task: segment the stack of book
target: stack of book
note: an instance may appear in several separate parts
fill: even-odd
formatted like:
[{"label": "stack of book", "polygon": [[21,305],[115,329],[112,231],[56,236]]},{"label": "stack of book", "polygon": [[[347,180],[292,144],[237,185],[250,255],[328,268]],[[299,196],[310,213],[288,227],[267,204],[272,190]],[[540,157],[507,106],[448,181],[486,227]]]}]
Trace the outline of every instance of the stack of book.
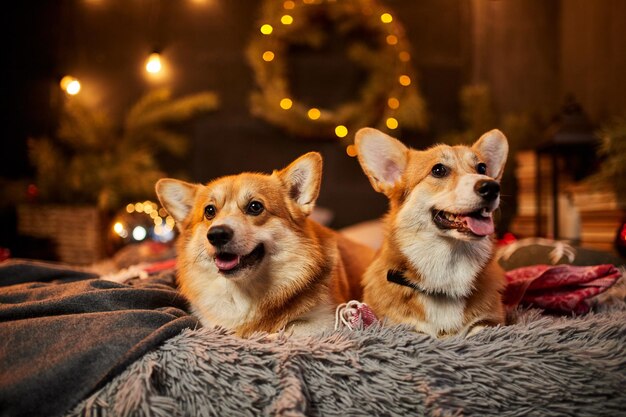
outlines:
[{"label": "stack of book", "polygon": [[[516,215],[510,227],[512,233],[518,237],[534,237],[538,235],[537,224],[537,200],[536,189],[537,157],[535,151],[518,151],[515,156],[515,174],[517,182],[517,206]],[[550,190],[547,186],[549,183],[549,167],[544,168],[542,163],[542,203],[541,210],[542,224],[546,226],[546,219],[549,207],[548,200]]]},{"label": "stack of book", "polygon": [[574,204],[580,215],[581,224],[580,241],[581,246],[610,251],[614,250],[614,242],[619,228],[626,219],[626,211],[613,190],[609,188],[599,188],[593,185],[583,183],[570,188],[573,195]]}]

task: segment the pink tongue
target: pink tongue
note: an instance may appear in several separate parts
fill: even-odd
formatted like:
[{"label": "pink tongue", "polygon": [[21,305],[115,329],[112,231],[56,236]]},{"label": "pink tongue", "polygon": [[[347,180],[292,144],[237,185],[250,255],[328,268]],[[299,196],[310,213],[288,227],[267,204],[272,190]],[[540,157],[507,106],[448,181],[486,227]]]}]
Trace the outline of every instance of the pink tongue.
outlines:
[{"label": "pink tongue", "polygon": [[224,271],[228,271],[233,269],[238,266],[240,260],[240,256],[236,255],[237,256],[229,256],[221,257],[219,256],[215,258],[215,262],[218,269]]},{"label": "pink tongue", "polygon": [[475,234],[479,236],[484,236],[492,234],[494,231],[494,225],[492,217],[478,219],[478,218],[468,216],[464,218],[469,229]]}]

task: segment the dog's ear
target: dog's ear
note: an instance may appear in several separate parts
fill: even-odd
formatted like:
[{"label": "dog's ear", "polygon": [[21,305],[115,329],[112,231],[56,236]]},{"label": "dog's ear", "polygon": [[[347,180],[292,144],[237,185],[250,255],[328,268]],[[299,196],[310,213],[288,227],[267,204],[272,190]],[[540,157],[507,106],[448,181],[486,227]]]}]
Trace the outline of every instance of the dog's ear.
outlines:
[{"label": "dog's ear", "polygon": [[484,134],[473,144],[472,149],[478,153],[483,158],[487,168],[487,175],[498,180],[500,180],[503,174],[505,165],[507,159],[509,146],[505,136],[499,129],[494,129]]},{"label": "dog's ear", "polygon": [[322,158],[320,154],[316,152],[310,152],[295,160],[287,167],[277,172],[278,176],[287,188],[290,198],[296,202],[305,215],[309,215],[313,209],[320,190],[322,173]]},{"label": "dog's ear", "polygon": [[357,148],[358,159],[365,173],[376,191],[381,192],[387,195],[393,190],[401,178],[407,165],[408,155],[408,148],[398,140],[382,132],[372,128],[362,128],[355,134],[355,144]]},{"label": "dog's ear", "polygon": [[156,193],[162,205],[174,219],[177,225],[181,228],[184,221],[189,215],[193,207],[198,185],[188,183],[183,181],[167,178],[158,180],[155,187]]}]

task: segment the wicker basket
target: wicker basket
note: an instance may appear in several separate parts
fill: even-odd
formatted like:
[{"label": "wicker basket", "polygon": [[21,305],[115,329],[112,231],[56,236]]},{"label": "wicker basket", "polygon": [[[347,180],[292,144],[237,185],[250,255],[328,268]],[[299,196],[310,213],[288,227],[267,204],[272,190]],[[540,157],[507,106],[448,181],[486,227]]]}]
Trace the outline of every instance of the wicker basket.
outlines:
[{"label": "wicker basket", "polygon": [[63,262],[83,265],[92,263],[104,257],[104,240],[105,234],[103,233],[104,217],[96,207],[88,206],[72,206],[34,205],[22,205],[18,207],[18,231],[21,235],[49,239],[55,244],[58,259]]}]

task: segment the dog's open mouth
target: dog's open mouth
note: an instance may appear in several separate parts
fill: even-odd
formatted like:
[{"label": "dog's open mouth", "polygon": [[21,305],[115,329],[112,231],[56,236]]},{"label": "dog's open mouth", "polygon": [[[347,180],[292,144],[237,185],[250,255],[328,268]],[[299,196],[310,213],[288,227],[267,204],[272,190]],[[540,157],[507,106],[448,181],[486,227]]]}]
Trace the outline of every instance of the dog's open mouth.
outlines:
[{"label": "dog's open mouth", "polygon": [[253,266],[263,259],[265,252],[263,244],[258,244],[254,250],[247,255],[238,255],[233,253],[223,252],[218,252],[215,257],[215,263],[220,272],[226,274],[232,274],[244,268]]},{"label": "dog's open mouth", "polygon": [[494,225],[492,213],[485,208],[474,212],[463,214],[457,214],[435,209],[432,210],[434,223],[441,229],[455,229],[460,232],[481,237],[489,235],[494,232]]}]

